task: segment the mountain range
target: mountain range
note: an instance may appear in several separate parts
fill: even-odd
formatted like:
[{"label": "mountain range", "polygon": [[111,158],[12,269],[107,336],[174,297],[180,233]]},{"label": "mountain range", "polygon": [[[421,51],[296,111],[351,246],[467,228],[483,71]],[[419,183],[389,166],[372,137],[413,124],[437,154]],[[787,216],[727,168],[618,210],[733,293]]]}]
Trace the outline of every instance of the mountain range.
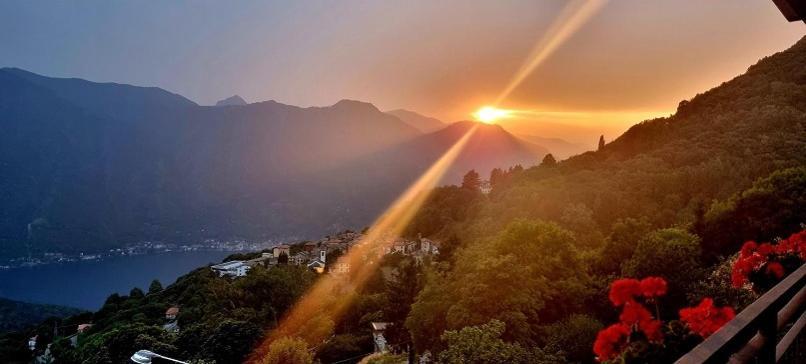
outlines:
[{"label": "mountain range", "polygon": [[[236,95],[213,106],[201,106],[184,97],[159,88],[46,77],[15,68],[0,69],[0,155],[0,202],[5,207],[0,214],[0,259],[47,251],[77,252],[104,249],[144,240],[183,241],[208,238],[271,239],[314,236],[340,229],[364,226],[460,137],[470,122],[450,124],[401,110],[385,113],[366,102],[343,100],[331,106],[302,108],[270,101],[247,104]],[[470,168],[485,174],[492,168],[536,164],[547,150],[518,138],[499,127],[488,126],[475,135],[443,182],[456,182]]]},{"label": "mountain range", "polygon": [[242,98],[238,95],[235,95],[219,101],[214,105],[217,106],[241,106],[249,104]]}]

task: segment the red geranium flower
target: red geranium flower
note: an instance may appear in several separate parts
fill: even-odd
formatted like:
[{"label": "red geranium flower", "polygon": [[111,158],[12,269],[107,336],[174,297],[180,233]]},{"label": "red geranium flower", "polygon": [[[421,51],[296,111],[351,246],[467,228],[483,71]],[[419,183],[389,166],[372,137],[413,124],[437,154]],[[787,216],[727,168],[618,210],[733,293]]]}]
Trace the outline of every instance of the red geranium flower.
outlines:
[{"label": "red geranium flower", "polygon": [[746,257],[750,255],[755,251],[757,247],[757,243],[753,241],[748,241],[746,242],[745,242],[740,251],[740,256],[742,257]]},{"label": "red geranium flower", "polygon": [[680,318],[689,328],[693,332],[704,338],[709,336],[718,330],[726,323],[735,317],[735,311],[730,307],[715,307],[711,298],[704,298],[698,306],[681,309],[679,312]]},{"label": "red geranium flower", "polygon": [[641,294],[640,282],[636,279],[628,278],[615,280],[611,285],[609,296],[610,301],[612,302],[614,306],[620,306],[628,302],[632,302],[635,298]]},{"label": "red geranium flower", "polygon": [[775,248],[769,243],[764,243],[760,245],[759,245],[757,250],[756,251],[757,253],[763,257],[766,257],[775,252]]},{"label": "red geranium flower", "polygon": [[652,320],[652,316],[650,312],[642,305],[636,302],[631,302],[625,304],[624,308],[619,318],[621,322],[627,325],[632,326],[643,322]]},{"label": "red geranium flower", "polygon": [[663,278],[659,277],[648,277],[640,280],[640,286],[641,292],[645,298],[653,298],[663,296],[667,293],[667,282]]},{"label": "red geranium flower", "polygon": [[630,327],[621,323],[614,324],[600,331],[597,336],[593,349],[598,361],[600,362],[609,360],[620,354],[627,342],[627,340],[630,334]]},{"label": "red geranium flower", "polygon": [[650,320],[639,323],[639,326],[641,330],[646,336],[650,341],[657,342],[661,342],[663,339],[663,335],[661,331],[662,322],[658,320]]},{"label": "red geranium flower", "polygon": [[636,328],[643,332],[650,341],[661,341],[663,338],[660,329],[662,325],[660,321],[653,319],[652,315],[649,310],[639,303],[633,301],[633,302],[626,303],[619,318],[622,323],[632,328]]},{"label": "red geranium flower", "polygon": [[772,275],[777,279],[782,279],[785,274],[784,268],[782,264],[778,262],[772,262],[767,265],[766,269],[766,273]]}]

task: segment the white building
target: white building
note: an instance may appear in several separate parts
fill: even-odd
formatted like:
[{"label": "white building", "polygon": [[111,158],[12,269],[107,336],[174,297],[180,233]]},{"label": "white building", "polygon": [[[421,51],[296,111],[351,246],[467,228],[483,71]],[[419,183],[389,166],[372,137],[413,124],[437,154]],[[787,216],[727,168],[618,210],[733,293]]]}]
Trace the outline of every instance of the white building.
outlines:
[{"label": "white building", "polygon": [[433,241],[429,239],[424,238],[422,239],[421,240],[421,251],[427,254],[431,254],[438,255],[439,251],[440,243],[438,242]]},{"label": "white building", "polygon": [[318,273],[323,273],[325,270],[325,263],[319,260],[320,259],[316,259],[307,264],[307,268],[314,271]]},{"label": "white building", "polygon": [[388,350],[387,342],[384,336],[385,330],[392,324],[385,322],[371,322],[373,340],[374,344],[374,348],[376,353],[380,353],[387,352]]},{"label": "white building", "polygon": [[488,194],[492,191],[492,187],[490,182],[488,181],[482,181],[480,188],[480,190],[484,195]]},{"label": "white building", "polygon": [[239,260],[222,263],[211,266],[211,270],[219,274],[220,277],[228,276],[235,277],[241,277],[245,276],[250,268],[250,266]]}]

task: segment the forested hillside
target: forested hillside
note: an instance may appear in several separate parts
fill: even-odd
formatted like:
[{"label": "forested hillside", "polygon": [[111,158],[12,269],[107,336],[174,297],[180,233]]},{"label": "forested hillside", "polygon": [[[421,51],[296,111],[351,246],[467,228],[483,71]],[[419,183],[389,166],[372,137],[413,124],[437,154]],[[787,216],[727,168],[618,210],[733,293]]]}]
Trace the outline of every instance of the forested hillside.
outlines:
[{"label": "forested hillside", "polygon": [[55,317],[58,318],[65,317],[77,314],[82,311],[74,308],[52,305],[38,304],[16,301],[0,298],[0,332],[3,332],[22,329],[34,325],[38,324],[47,318]]},{"label": "forested hillside", "polygon": [[[508,175],[494,186],[489,199],[475,210],[474,219],[442,225],[440,235],[468,234],[470,224],[491,233],[500,231],[504,224],[517,218],[537,218],[569,223],[580,224],[578,230],[597,231],[606,236],[618,220],[626,218],[643,218],[654,228],[693,223],[698,214],[717,208],[716,204],[752,186],[753,182],[778,170],[806,165],[806,41],[802,40],[788,50],[771,56],[750,67],[747,73],[680,104],[678,112],[671,117],[645,121],[635,126],[599,151],[588,152],[557,164],[549,164]],[[423,214],[419,220],[426,225],[442,217]],[[409,231],[433,230],[415,225]]]},{"label": "forested hillside", "polygon": [[[748,69],[747,73],[680,104],[678,112],[670,117],[642,122],[599,151],[586,153],[559,163],[547,158],[541,166],[522,170],[497,171],[490,177],[494,188],[488,196],[454,187],[439,188],[408,229],[410,235],[421,233],[454,242],[452,264],[432,270],[406,322],[418,351],[444,351],[446,342],[440,339],[443,332],[498,320],[506,325],[501,337],[507,342],[559,352],[572,362],[593,362],[592,346],[598,330],[615,320],[616,311],[608,305],[607,288],[614,278],[660,276],[670,283],[661,314],[669,317],[687,305],[696,305],[703,296],[712,297],[719,304],[742,308],[751,298],[741,290],[730,287],[729,260],[746,240],[769,241],[800,231],[806,221],[806,110],[806,38],[788,50],[766,58]],[[672,350],[668,355],[656,358],[658,362],[671,361],[679,351]]]}]

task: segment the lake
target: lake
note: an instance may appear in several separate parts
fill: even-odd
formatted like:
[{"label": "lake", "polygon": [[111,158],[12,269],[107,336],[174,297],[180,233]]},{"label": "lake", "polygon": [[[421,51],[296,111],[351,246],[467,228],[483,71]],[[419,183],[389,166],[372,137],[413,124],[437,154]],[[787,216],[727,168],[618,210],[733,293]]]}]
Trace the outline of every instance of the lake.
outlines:
[{"label": "lake", "polygon": [[56,304],[90,310],[98,310],[109,295],[116,292],[125,295],[135,286],[146,292],[151,281],[158,278],[164,287],[171,284],[180,276],[194,269],[209,263],[219,262],[225,257],[234,253],[225,251],[190,251],[188,252],[170,252],[140,255],[110,257],[92,261],[83,261],[0,270],[0,297],[28,302]]}]

